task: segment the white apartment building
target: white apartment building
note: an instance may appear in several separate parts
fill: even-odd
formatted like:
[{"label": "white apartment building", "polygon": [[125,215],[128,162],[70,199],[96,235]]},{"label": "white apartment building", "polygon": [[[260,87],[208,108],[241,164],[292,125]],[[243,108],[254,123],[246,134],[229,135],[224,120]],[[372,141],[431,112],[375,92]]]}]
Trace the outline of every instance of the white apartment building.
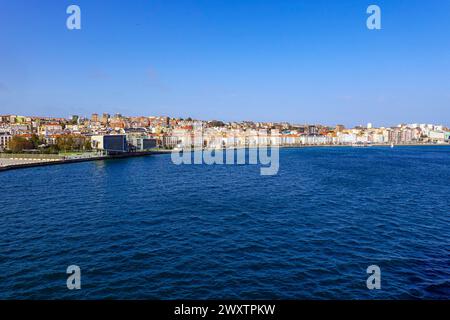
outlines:
[{"label": "white apartment building", "polygon": [[0,132],[0,150],[3,150],[8,148],[9,146],[9,142],[11,141],[12,137],[9,133],[5,132]]},{"label": "white apartment building", "polygon": [[434,131],[430,131],[428,135],[431,140],[435,142],[444,142],[446,137],[446,133],[443,131],[438,131],[432,130]]}]

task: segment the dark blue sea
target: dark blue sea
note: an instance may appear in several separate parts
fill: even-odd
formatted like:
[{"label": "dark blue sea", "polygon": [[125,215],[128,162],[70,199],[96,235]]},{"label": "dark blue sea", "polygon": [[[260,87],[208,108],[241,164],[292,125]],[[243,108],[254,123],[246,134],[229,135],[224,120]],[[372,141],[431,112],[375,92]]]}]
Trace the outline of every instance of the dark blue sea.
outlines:
[{"label": "dark blue sea", "polygon": [[[450,147],[373,147],[369,148],[309,148],[281,150],[279,175],[262,177],[258,165],[173,165],[169,155],[23,169],[0,173],[0,299],[298,299],[450,299]],[[66,269],[70,264],[81,267],[81,290],[68,291]],[[381,290],[368,290],[366,268],[377,264],[381,270]]]}]

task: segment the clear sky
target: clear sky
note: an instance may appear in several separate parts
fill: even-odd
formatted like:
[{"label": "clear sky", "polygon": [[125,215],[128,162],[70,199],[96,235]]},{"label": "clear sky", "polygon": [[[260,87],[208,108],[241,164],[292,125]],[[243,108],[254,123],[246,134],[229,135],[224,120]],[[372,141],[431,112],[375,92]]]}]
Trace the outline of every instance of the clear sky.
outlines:
[{"label": "clear sky", "polygon": [[[371,122],[376,126],[393,125],[403,122],[423,122],[450,125],[450,0],[339,0],[113,0],[0,0],[0,114],[65,116],[107,112],[129,115],[162,115],[224,120],[287,121],[298,123],[344,124],[350,126]],[[382,31],[371,31],[366,28],[366,10],[369,4],[378,4],[382,10]],[[69,31],[66,27],[66,8],[71,4],[80,5],[82,12],[82,31]]]}]

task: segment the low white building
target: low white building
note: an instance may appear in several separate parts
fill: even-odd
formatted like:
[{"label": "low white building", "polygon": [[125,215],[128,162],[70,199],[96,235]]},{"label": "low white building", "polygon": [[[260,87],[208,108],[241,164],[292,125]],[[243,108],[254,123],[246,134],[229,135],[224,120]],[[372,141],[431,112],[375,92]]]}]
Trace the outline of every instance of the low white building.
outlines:
[{"label": "low white building", "polygon": [[12,137],[12,135],[6,132],[0,132],[0,150],[3,150],[8,148],[9,146],[9,142],[11,141]]},{"label": "low white building", "polygon": [[343,133],[339,132],[337,135],[336,140],[338,144],[353,144],[357,142],[357,135],[353,133]]},{"label": "low white building", "polygon": [[444,142],[446,137],[446,133],[443,131],[436,131],[432,130],[434,131],[429,131],[428,137],[433,141],[436,142]]},{"label": "low white building", "polygon": [[301,144],[306,145],[320,145],[331,144],[332,142],[332,138],[322,135],[302,135],[300,138]]}]

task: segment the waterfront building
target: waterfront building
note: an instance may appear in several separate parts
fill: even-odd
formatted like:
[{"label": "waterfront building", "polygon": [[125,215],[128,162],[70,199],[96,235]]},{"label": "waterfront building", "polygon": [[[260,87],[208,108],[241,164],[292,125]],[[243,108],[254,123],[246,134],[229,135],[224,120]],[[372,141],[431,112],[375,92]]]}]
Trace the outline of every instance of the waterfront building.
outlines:
[{"label": "waterfront building", "polygon": [[280,138],[281,140],[281,145],[287,145],[285,146],[293,145],[297,145],[301,144],[301,142],[300,135],[297,133],[290,133],[288,134],[282,134]]},{"label": "waterfront building", "polygon": [[413,137],[413,133],[411,129],[407,128],[405,128],[405,129],[401,131],[401,141],[403,144],[407,144],[412,143]]},{"label": "waterfront building", "polygon": [[131,151],[147,151],[157,147],[157,140],[149,136],[144,128],[139,128],[135,129],[126,129],[125,132],[127,132],[126,137],[130,150]]},{"label": "waterfront building", "polygon": [[126,137],[125,135],[96,135],[91,137],[91,142],[92,148],[98,150],[105,151],[109,153],[122,153],[128,151],[128,147]]},{"label": "waterfront building", "polygon": [[175,148],[179,143],[178,137],[171,135],[163,134],[162,139],[162,146],[166,148]]},{"label": "waterfront building", "polygon": [[369,138],[371,139],[369,141],[374,144],[380,144],[387,143],[387,140],[385,140],[385,137],[382,132],[376,132],[372,134],[371,134]]},{"label": "waterfront building", "polygon": [[9,133],[5,132],[0,132],[0,150],[4,150],[9,148],[9,142],[11,141],[12,137],[13,136]]},{"label": "waterfront building", "polygon": [[141,137],[133,136],[128,139],[127,137],[127,140],[130,147],[130,151],[148,151],[157,147],[157,140],[152,138],[146,137]]},{"label": "waterfront building", "polygon": [[450,132],[445,132],[444,139],[446,142],[450,142]]},{"label": "waterfront building", "polygon": [[320,145],[329,144],[332,142],[332,138],[328,137],[329,136],[315,135],[301,135],[300,140],[302,145]]},{"label": "waterfront building", "polygon": [[438,143],[442,143],[446,140],[446,136],[448,141],[448,133],[441,131],[434,130],[429,132],[429,138],[430,138],[432,142]]},{"label": "waterfront building", "polygon": [[337,135],[336,140],[337,144],[353,144],[357,142],[357,138],[356,134],[348,132],[338,132]]}]

